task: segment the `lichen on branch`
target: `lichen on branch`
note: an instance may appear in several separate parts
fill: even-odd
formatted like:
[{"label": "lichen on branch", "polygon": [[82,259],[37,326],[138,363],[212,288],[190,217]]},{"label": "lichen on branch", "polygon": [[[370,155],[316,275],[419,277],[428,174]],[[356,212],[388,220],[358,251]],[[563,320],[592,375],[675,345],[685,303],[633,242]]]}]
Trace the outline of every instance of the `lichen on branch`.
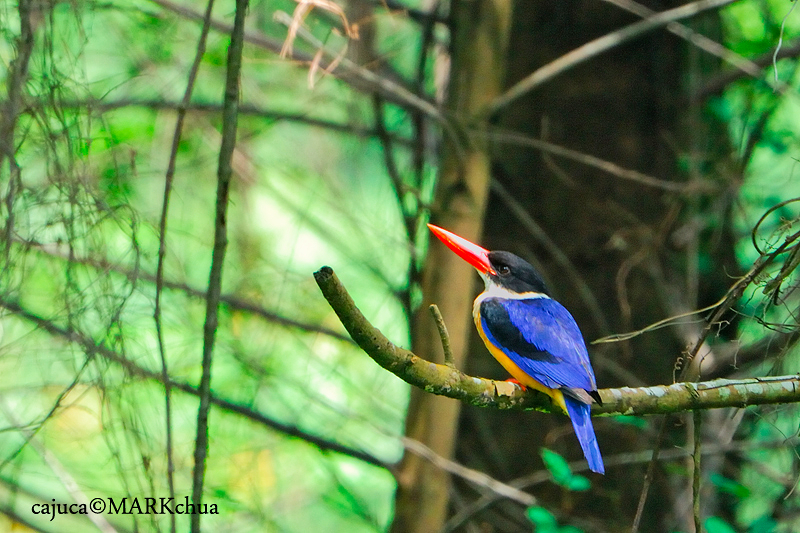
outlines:
[{"label": "lichen on branch", "polygon": [[[456,399],[478,406],[506,409],[535,409],[550,412],[558,412],[545,394],[530,389],[524,391],[512,383],[470,376],[453,367],[428,361],[403,348],[396,346],[364,317],[332,269],[326,265],[313,275],[324,296],[354,341],[378,364],[408,383],[432,393]],[[598,390],[604,405],[593,405],[592,414],[597,415],[640,415],[683,412],[689,410],[800,402],[800,375],[733,380],[721,379],[700,383],[687,382],[648,387],[604,389]]]}]

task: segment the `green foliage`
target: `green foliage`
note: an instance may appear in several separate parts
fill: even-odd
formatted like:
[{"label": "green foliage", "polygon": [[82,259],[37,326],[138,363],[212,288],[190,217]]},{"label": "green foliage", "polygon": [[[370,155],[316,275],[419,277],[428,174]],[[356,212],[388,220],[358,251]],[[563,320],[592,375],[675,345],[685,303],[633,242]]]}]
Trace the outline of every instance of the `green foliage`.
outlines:
[{"label": "green foliage", "polygon": [[[769,212],[751,240],[751,229],[764,213],[780,202],[800,196],[800,183],[797,179],[800,139],[797,128],[800,106],[795,98],[783,96],[766,85],[763,80],[744,78],[730,85],[709,103],[709,111],[728,126],[731,142],[741,157],[742,179],[738,194],[741,209],[733,217],[734,228],[740,237],[736,252],[740,263],[746,270],[760,255],[752,241],[762,250],[770,252],[797,229],[800,212],[796,203],[790,203]],[[708,531],[795,531],[800,524],[792,515],[798,504],[798,495],[789,489],[796,484],[796,479],[778,474],[796,470],[796,452],[789,447],[752,449],[745,453],[736,473],[711,473],[709,479],[717,492],[728,494],[737,529],[712,516],[706,524]],[[790,86],[789,93],[795,92],[799,80],[796,60],[780,58],[774,66],[771,61],[781,35],[783,48],[797,42],[800,26],[796,4],[779,0],[768,0],[761,2],[737,2],[721,13],[725,46],[747,56],[768,58],[762,77],[774,83],[775,79]],[[741,316],[756,318],[739,323],[739,341],[742,346],[777,337],[775,331],[794,331],[797,327],[795,305],[791,295],[798,278],[793,272],[781,280],[783,261],[789,261],[791,254],[786,254],[752,287],[747,290],[739,309]],[[787,406],[779,409],[756,412],[749,410],[740,427],[739,435],[752,444],[779,441],[797,433],[797,406]],[[797,373],[800,357],[796,349],[788,349],[749,369],[753,375],[775,372]]]},{"label": "green foliage", "polygon": [[734,480],[725,477],[717,473],[712,473],[709,477],[710,482],[716,487],[719,492],[726,493],[741,499],[749,497],[751,493],[749,488]]},{"label": "green foliage", "polygon": [[533,533],[581,533],[584,531],[571,525],[560,526],[555,516],[546,509],[538,506],[533,506],[526,509],[526,516],[534,525]]},{"label": "green foliage", "polygon": [[722,519],[718,517],[714,516],[709,516],[704,522],[704,526],[707,533],[736,533],[736,529],[735,529]]},{"label": "green foliage", "polygon": [[[1,219],[14,227],[1,238],[0,296],[42,319],[40,325],[4,310],[0,317],[0,369],[2,373],[0,505],[11,515],[29,516],[31,502],[75,500],[75,485],[83,496],[167,496],[165,387],[133,371],[161,372],[161,360],[153,318],[161,204],[176,115],[200,32],[200,23],[149,1],[104,3],[36,2],[34,47],[13,147],[21,178],[13,183],[7,155],[0,166]],[[320,297],[310,274],[324,263],[334,267],[370,319],[398,344],[409,344],[408,305],[422,299],[407,275],[422,264],[424,238],[406,234],[402,211],[419,214],[433,203],[436,169],[427,159],[417,175],[408,141],[416,134],[410,112],[389,102],[383,109],[404,191],[398,203],[379,140],[362,132],[374,126],[373,99],[326,75],[309,89],[307,66],[278,56],[251,43],[246,49],[234,184],[228,221],[230,245],[222,288],[229,297],[221,310],[212,383],[213,394],[269,419],[392,462],[399,459],[408,388],[369,360],[348,341]],[[208,531],[326,531],[369,532],[384,530],[391,519],[395,480],[387,471],[318,447],[240,414],[214,408],[206,498],[222,510],[203,524]],[[214,194],[227,37],[212,29],[191,102],[205,107],[189,114],[180,143],[168,221],[162,314],[165,356],[172,379],[190,385],[197,383],[214,221]],[[736,153],[748,157],[720,198],[735,197],[719,217],[696,218],[716,238],[730,228],[740,240],[736,258],[747,269],[757,257],[748,232],[766,208],[800,193],[798,170],[800,107],[795,97],[778,98],[762,81],[741,79],[711,100],[707,112],[726,126]],[[738,525],[753,533],[798,530],[796,478],[797,449],[772,447],[742,451],[737,471],[710,474],[708,481]],[[721,12],[726,47],[748,56],[772,53],[789,1],[737,2]],[[414,80],[422,41],[419,24],[378,8],[372,15],[379,33],[375,51],[396,79]],[[173,388],[171,402],[176,495],[190,492],[197,399]],[[757,318],[740,325],[742,346],[794,324],[795,308],[764,304],[763,292],[780,265],[745,294],[739,313]],[[798,409],[793,407],[746,412],[736,438],[764,445],[797,434]],[[17,1],[0,6],[1,105],[6,106],[10,71],[20,47]],[[293,11],[296,1],[252,2],[249,31],[281,42],[287,29],[271,20],[276,10]],[[540,455],[554,483],[570,492],[590,491],[591,480],[572,472],[563,456],[543,448]],[[756,240],[766,248],[797,229],[798,204],[778,209],[765,220]],[[576,533],[542,506],[526,511],[537,532]],[[169,530],[168,517],[109,517],[120,530]],[[317,37],[340,46],[336,20],[314,12],[306,25]],[[59,519],[32,524],[43,531],[86,531],[88,521]],[[800,355],[796,349],[756,370],[797,372]],[[786,58],[776,65],[780,80],[797,87],[796,59]],[[800,26],[799,10],[786,20],[784,47],[797,40]],[[423,66],[423,93],[433,95],[435,63],[431,55]],[[69,334],[79,335],[121,357],[114,362],[88,349]],[[725,520],[712,515],[704,523],[709,533],[735,531]],[[231,4],[217,3],[214,20],[231,23]],[[700,273],[719,269],[701,249],[697,265]],[[647,421],[637,417],[616,417],[615,422],[644,430]],[[431,30],[441,46],[449,40],[444,23]],[[712,176],[727,164],[708,160],[706,168]],[[206,3],[189,1],[181,5],[199,14]],[[686,468],[669,464],[664,469],[686,477]],[[691,157],[682,158],[681,171],[692,169]],[[0,530],[20,525],[3,517]],[[179,517],[177,531],[187,531],[186,517]],[[330,128],[313,125],[308,119],[332,123]],[[299,41],[297,50],[315,51]]]},{"label": "green foliage", "polygon": [[[248,44],[244,59],[242,111],[228,223],[229,246],[221,287],[228,300],[221,308],[211,386],[214,395],[270,420],[390,462],[398,459],[408,388],[353,347],[323,301],[310,275],[324,263],[334,266],[366,313],[398,344],[408,344],[408,314],[401,296],[412,255],[379,141],[353,133],[372,124],[372,100],[327,77],[309,90],[306,68]],[[149,2],[74,5],[48,4],[37,18],[36,38],[15,145],[21,173],[16,194],[10,197],[8,159],[0,167],[3,225],[10,205],[16,215],[12,241],[4,238],[0,296],[62,330],[68,329],[144,371],[161,373],[161,361],[153,317],[161,206],[176,114],[198,41],[200,24]],[[76,497],[63,489],[65,471],[87,497],[168,497],[164,387],[70,340],[3,311],[0,321],[0,367],[7,385],[0,422],[7,431],[0,447],[5,492],[0,504],[28,518],[35,498],[68,502]],[[384,529],[391,519],[395,479],[385,470],[318,447],[240,414],[212,407],[206,502],[219,505],[220,515],[204,518],[204,531],[312,531],[324,523],[329,531],[371,532]],[[228,39],[212,29],[192,99],[207,109],[189,113],[181,138],[169,211],[161,313],[166,359],[172,380],[194,386],[198,378],[214,219],[214,200],[222,93]],[[197,398],[172,388],[171,405],[176,497],[190,494]],[[0,58],[7,67],[17,54],[18,21],[16,3],[0,7]],[[120,530],[169,531],[169,517],[119,515],[108,518]],[[45,531],[84,531],[92,525],[84,518],[45,520],[33,524]],[[394,136],[412,132],[404,111],[388,106],[387,130]],[[287,30],[270,22],[274,9],[293,10],[296,2],[260,3],[270,13],[260,23],[279,40]],[[412,184],[410,157],[401,142],[396,151],[399,171]],[[426,165],[424,193],[417,197],[417,207],[430,202],[434,170]],[[330,130],[305,124],[304,115],[344,125]],[[214,19],[230,24],[232,6],[218,3]],[[177,531],[188,531],[187,517],[178,517]],[[185,7],[200,13],[206,3],[189,2]],[[395,28],[406,34],[416,28],[404,22]],[[6,105],[5,68],[0,105]],[[406,61],[415,52],[410,44],[403,52]],[[13,527],[0,517],[0,530]]]},{"label": "green foliage", "polygon": [[564,457],[553,451],[545,448],[541,448],[540,452],[545,466],[550,473],[554,482],[568,490],[577,492],[590,490],[591,482],[587,477],[573,473],[568,463]]},{"label": "green foliage", "polygon": [[543,507],[535,506],[533,507],[529,507],[526,511],[526,515],[528,518],[535,526],[534,530],[538,533],[549,533],[558,531],[558,523],[553,514]]},{"label": "green foliage", "polygon": [[644,418],[635,416],[618,415],[611,418],[619,424],[631,426],[642,431],[648,427],[648,423]]}]

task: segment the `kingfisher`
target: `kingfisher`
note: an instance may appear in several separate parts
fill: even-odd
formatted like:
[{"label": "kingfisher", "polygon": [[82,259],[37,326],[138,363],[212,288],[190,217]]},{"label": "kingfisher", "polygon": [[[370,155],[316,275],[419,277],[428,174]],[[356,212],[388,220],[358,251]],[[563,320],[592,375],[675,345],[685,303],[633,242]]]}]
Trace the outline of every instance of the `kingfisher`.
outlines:
[{"label": "kingfisher", "polygon": [[438,226],[428,224],[429,229],[448,247],[478,271],[485,284],[485,289],[474,301],[473,316],[478,333],[491,354],[513,377],[519,384],[546,393],[569,417],[590,469],[597,473],[604,474],[604,466],[590,416],[592,401],[602,404],[582,334],[575,320],[566,308],[552,298],[541,276],[532,265],[516,255],[505,251],[489,251]]}]

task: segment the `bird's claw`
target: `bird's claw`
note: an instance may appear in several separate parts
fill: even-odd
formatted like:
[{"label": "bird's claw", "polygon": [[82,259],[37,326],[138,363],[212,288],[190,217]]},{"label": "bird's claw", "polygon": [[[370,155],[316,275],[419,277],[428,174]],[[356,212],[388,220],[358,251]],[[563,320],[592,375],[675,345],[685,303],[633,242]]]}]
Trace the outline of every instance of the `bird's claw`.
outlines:
[{"label": "bird's claw", "polygon": [[527,387],[518,380],[514,378],[509,378],[504,381],[508,382],[513,383],[519,386],[523,391],[527,391]]}]

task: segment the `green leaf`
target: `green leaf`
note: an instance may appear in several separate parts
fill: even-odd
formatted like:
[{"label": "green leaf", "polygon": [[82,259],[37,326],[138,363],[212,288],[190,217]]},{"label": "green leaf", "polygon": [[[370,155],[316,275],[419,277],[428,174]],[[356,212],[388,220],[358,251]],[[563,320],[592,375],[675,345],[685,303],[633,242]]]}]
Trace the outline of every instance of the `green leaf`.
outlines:
[{"label": "green leaf", "polygon": [[571,478],[573,477],[572,472],[566,460],[559,454],[543,447],[540,452],[545,466],[548,470],[556,483],[563,486],[568,487]]},{"label": "green leaf", "polygon": [[736,530],[727,523],[727,522],[720,518],[715,516],[711,516],[706,519],[704,523],[704,526],[707,532],[708,533],[736,533]]},{"label": "green leaf", "polygon": [[635,416],[622,415],[611,417],[614,421],[620,424],[633,426],[638,429],[645,429],[647,426],[647,422],[644,418]]},{"label": "green leaf", "polygon": [[566,487],[571,491],[581,492],[582,491],[587,491],[591,486],[591,481],[587,477],[580,475],[573,475],[567,482]]},{"label": "green leaf", "polygon": [[581,529],[574,526],[569,525],[561,527],[558,531],[558,533],[584,533],[584,530]]},{"label": "green leaf", "polygon": [[748,529],[748,533],[771,533],[775,531],[777,526],[776,521],[769,516],[763,516],[756,520],[750,525]]},{"label": "green leaf", "polygon": [[558,523],[554,516],[545,508],[537,506],[527,508],[526,513],[528,519],[534,524],[536,533],[558,533]]},{"label": "green leaf", "polygon": [[749,497],[751,493],[749,488],[734,480],[728,478],[717,473],[714,473],[709,476],[709,480],[717,487],[720,492],[727,493],[742,499]]}]

